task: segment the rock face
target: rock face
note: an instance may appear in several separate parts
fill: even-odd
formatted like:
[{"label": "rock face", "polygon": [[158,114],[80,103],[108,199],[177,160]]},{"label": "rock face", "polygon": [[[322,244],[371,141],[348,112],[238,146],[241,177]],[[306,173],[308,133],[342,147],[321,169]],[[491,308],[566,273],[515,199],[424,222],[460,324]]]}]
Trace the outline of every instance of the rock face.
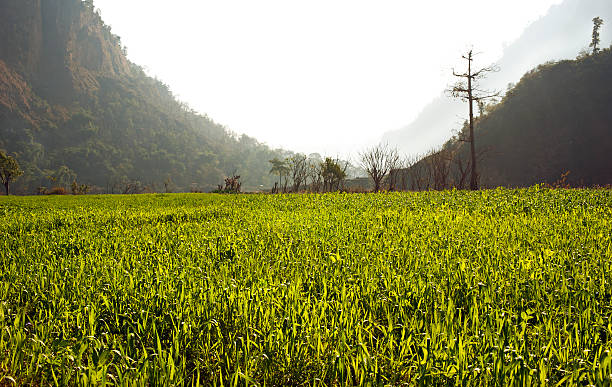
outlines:
[{"label": "rock face", "polygon": [[80,94],[98,89],[98,77],[117,77],[130,74],[130,64],[122,51],[119,39],[111,33],[109,28],[93,10],[92,3],[79,0],[1,0],[0,8],[0,59],[29,82],[37,94],[46,99],[55,103],[68,103]]},{"label": "rock face", "polygon": [[[17,73],[10,68],[7,64],[0,59],[0,107],[7,111],[11,111],[19,114],[19,112],[31,111],[34,104],[34,97],[30,87],[26,81]],[[21,115],[20,118],[30,122],[31,118],[27,115]]]}]

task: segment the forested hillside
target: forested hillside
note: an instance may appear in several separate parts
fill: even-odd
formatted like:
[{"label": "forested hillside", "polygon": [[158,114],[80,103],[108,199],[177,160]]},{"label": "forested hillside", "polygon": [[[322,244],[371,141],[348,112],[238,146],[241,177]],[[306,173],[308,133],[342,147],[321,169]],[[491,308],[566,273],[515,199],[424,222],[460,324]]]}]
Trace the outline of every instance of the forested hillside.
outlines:
[{"label": "forested hillside", "polygon": [[198,114],[176,99],[165,84],[146,75],[142,68],[128,61],[120,41],[95,11],[91,0],[1,0],[0,5],[0,134],[0,147],[18,159],[26,174],[14,185],[13,192],[34,192],[38,187],[69,186],[73,181],[98,187],[102,191],[118,192],[148,188],[158,190],[210,190],[222,182],[225,176],[235,173],[242,176],[243,186],[251,189],[272,184],[268,160],[286,156],[287,152],[271,149],[246,136],[238,137],[207,117]]},{"label": "forested hillside", "polygon": [[554,182],[565,172],[569,172],[568,181],[574,185],[597,185],[612,184],[612,90],[612,52],[607,51],[575,61],[565,61],[544,65],[525,75],[521,81],[492,112],[480,121],[478,133],[480,146],[490,149],[490,155],[483,159],[483,181],[491,185],[524,186],[543,181]]},{"label": "forested hillside", "polygon": [[[488,106],[476,122],[475,142],[479,159],[478,168],[481,187],[507,186],[511,187],[532,185],[538,183],[554,183],[564,179],[563,185],[581,186],[610,185],[612,181],[612,52],[608,48],[597,54],[586,55],[576,60],[566,60],[544,64],[524,75],[519,83],[508,92],[499,104]],[[408,188],[419,189],[455,187],[465,187],[469,166],[469,143],[463,142],[460,135],[444,145],[442,150],[425,158],[411,168],[407,181]]]},{"label": "forested hillside", "polygon": [[[524,73],[542,63],[552,60],[574,59],[580,51],[586,50],[591,39],[593,17],[598,16],[604,20],[601,36],[602,47],[608,47],[612,42],[612,0],[564,0],[552,7],[547,14],[527,27],[518,39],[505,47],[502,56],[497,62],[500,71],[490,75],[481,82],[484,89],[506,91],[508,84],[515,84]],[[441,91],[440,95],[426,105],[413,122],[397,130],[385,133],[382,140],[397,145],[399,149],[408,154],[418,154],[442,145],[452,136],[452,132],[461,128],[461,121],[459,117],[465,117],[467,109],[460,101],[448,98],[448,94]],[[476,65],[487,65],[481,56],[477,56]],[[483,49],[477,46],[477,51]]]}]

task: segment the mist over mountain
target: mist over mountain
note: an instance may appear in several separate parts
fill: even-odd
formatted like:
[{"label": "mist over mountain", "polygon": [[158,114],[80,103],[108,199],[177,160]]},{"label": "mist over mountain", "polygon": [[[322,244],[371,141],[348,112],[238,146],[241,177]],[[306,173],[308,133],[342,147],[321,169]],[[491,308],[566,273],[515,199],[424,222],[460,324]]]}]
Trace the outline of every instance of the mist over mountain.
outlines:
[{"label": "mist over mountain", "polygon": [[95,10],[92,0],[1,0],[0,8],[0,148],[17,157],[26,174],[15,184],[14,192],[33,192],[40,186],[69,185],[75,181],[110,191],[140,190],[145,186],[155,189],[187,190],[191,189],[208,190],[223,182],[223,177],[236,173],[242,176],[243,185],[252,188],[271,185],[274,179],[269,173],[269,159],[287,156],[288,152],[272,149],[247,136],[238,137],[206,116],[200,115],[174,97],[167,85],[146,75],[142,68],[128,60],[120,38],[114,35]]},{"label": "mist over mountain", "polygon": [[[602,48],[612,44],[612,0],[565,0],[564,2],[551,8],[548,14],[530,25],[518,39],[506,47],[502,57],[497,63],[501,71],[489,75],[487,79],[481,82],[482,88],[505,92],[509,84],[518,82],[523,74],[545,62],[576,58],[582,50],[586,50],[591,41],[592,19],[597,16],[604,19],[601,35]],[[382,140],[396,146],[402,151],[410,155],[422,154],[445,143],[454,133],[460,130],[467,116],[467,104],[451,99],[444,91],[439,96],[429,103],[412,123],[402,128],[384,134]],[[484,66],[488,63],[479,63],[476,57],[476,66]]]}]

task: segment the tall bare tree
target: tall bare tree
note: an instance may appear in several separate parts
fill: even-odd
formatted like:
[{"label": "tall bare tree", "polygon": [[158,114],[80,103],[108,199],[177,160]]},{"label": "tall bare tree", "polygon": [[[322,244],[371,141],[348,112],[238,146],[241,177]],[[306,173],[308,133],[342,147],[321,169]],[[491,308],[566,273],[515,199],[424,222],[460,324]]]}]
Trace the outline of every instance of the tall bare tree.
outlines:
[{"label": "tall bare tree", "polygon": [[467,61],[467,73],[457,73],[453,68],[453,75],[461,79],[450,89],[452,97],[467,101],[469,105],[469,137],[467,140],[470,144],[470,149],[471,161],[470,165],[471,169],[470,174],[470,190],[478,190],[477,159],[474,137],[474,102],[478,103],[484,100],[497,97],[499,93],[482,90],[478,88],[478,80],[484,78],[487,73],[498,71],[496,67],[493,66],[481,68],[477,70],[473,70],[473,61],[475,55],[471,49],[468,53],[461,57]]},{"label": "tall bare tree", "polygon": [[389,148],[388,144],[379,144],[360,153],[361,166],[368,174],[372,178],[374,185],[374,192],[379,192],[384,178],[393,170],[400,166],[400,158],[397,148]]}]

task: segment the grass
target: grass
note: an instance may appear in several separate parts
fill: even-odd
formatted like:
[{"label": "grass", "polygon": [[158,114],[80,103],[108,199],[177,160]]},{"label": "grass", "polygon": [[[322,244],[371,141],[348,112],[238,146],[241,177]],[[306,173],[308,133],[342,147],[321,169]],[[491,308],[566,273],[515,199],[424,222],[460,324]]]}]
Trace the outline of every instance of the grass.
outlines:
[{"label": "grass", "polygon": [[568,384],[610,386],[612,375],[612,190],[551,190],[535,187],[527,190],[455,191],[425,193],[293,195],[230,195],[178,194],[166,195],[0,198],[0,385],[363,385],[547,385]]}]

